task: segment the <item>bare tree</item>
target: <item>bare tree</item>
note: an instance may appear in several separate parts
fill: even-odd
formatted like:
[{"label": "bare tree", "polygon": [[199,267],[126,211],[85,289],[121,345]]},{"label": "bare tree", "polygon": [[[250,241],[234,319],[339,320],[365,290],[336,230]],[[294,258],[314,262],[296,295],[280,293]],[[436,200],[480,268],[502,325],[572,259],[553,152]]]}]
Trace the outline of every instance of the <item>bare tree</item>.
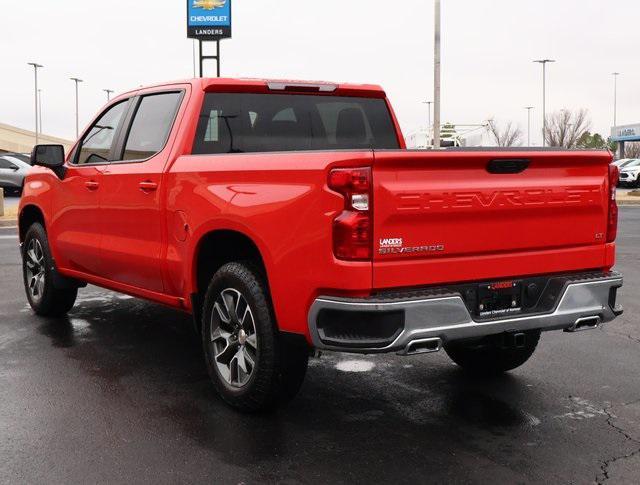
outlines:
[{"label": "bare tree", "polygon": [[519,127],[515,126],[512,122],[507,123],[502,131],[493,120],[488,120],[488,129],[497,146],[502,147],[520,146],[522,143],[522,132]]},{"label": "bare tree", "polygon": [[564,109],[547,116],[546,127],[544,135],[547,146],[554,147],[571,148],[575,148],[582,136],[591,129],[591,123],[588,110],[584,109],[573,111]]},{"label": "bare tree", "polygon": [[640,158],[640,143],[625,143],[625,155],[624,153],[625,158],[631,158],[636,159]]}]

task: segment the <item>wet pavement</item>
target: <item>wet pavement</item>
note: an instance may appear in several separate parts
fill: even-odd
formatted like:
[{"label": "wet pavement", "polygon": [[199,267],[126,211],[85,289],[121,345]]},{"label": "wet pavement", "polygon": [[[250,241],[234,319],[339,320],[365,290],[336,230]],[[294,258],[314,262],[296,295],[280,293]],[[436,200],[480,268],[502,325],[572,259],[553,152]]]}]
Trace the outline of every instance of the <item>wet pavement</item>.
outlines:
[{"label": "wet pavement", "polygon": [[465,376],[441,353],[418,357],[326,355],[312,361],[302,392],[289,406],[273,414],[248,416],[231,411],[217,398],[208,380],[197,338],[192,333],[189,316],[138,300],[92,287],[81,290],[78,304],[67,320],[46,320],[35,317],[25,305],[15,228],[0,228],[0,483],[257,483],[261,482],[314,483],[442,482],[471,483],[638,483],[640,479],[640,235],[640,208],[621,208],[618,270],[625,273],[625,285],[620,294],[627,313],[602,329],[576,334],[544,333],[538,351],[526,365],[501,378],[482,380]]}]

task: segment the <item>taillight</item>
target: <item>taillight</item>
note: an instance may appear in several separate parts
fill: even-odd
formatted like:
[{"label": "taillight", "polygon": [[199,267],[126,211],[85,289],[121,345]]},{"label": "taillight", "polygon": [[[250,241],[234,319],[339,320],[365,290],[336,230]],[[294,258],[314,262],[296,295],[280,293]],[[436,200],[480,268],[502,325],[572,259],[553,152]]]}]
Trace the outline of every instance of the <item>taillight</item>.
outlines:
[{"label": "taillight", "polygon": [[328,178],[328,185],[330,189],[342,194],[345,200],[345,207],[343,211],[333,222],[333,248],[335,257],[344,260],[370,260],[372,256],[371,186],[371,168],[365,167],[363,168],[345,168],[335,169],[330,172]]},{"label": "taillight", "polygon": [[607,241],[608,242],[614,242],[617,236],[618,220],[618,208],[616,198],[617,187],[619,180],[619,168],[612,164],[609,167],[609,186],[608,209]]}]

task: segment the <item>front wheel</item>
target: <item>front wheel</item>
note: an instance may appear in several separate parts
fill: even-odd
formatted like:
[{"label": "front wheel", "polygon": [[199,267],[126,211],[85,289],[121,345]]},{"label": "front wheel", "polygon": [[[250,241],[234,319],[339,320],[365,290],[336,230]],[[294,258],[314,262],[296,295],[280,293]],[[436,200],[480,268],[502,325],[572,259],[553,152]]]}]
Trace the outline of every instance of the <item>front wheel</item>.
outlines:
[{"label": "front wheel", "polygon": [[462,341],[445,344],[445,350],[451,359],[466,371],[476,374],[493,375],[507,372],[523,365],[533,354],[538,344],[541,332],[537,330],[525,332],[524,337],[516,341],[508,335],[501,335],[489,337],[482,340],[468,342]]},{"label": "front wheel", "polygon": [[264,278],[250,263],[233,262],[225,265],[216,272],[207,289],[203,309],[202,338],[208,372],[220,396],[230,405],[243,411],[258,411],[272,408],[278,404],[293,398],[302,384],[308,364],[308,347],[293,345],[282,338],[276,328]]},{"label": "front wheel", "polygon": [[77,296],[77,288],[61,289],[55,287],[53,277],[54,265],[44,227],[39,223],[34,223],[28,230],[25,237],[22,250],[23,268],[23,280],[27,298],[30,305],[36,314],[45,317],[58,317],[67,313],[74,306]]}]

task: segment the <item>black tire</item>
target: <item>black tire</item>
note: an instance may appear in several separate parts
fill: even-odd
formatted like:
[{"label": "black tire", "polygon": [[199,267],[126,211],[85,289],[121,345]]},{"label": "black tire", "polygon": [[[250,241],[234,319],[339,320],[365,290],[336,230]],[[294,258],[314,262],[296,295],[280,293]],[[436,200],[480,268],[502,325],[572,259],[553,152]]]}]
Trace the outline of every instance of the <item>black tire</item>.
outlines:
[{"label": "black tire", "polygon": [[5,187],[4,190],[4,195],[7,196],[20,196],[22,192],[22,188],[20,187],[16,187],[13,186],[9,187]]},{"label": "black tire", "polygon": [[530,331],[525,333],[525,344],[517,347],[506,335],[494,336],[482,340],[469,342],[462,341],[449,343],[444,346],[447,353],[452,360],[468,372],[481,375],[495,375],[509,371],[521,366],[532,356],[538,344],[541,335],[541,331]]},{"label": "black tire", "polygon": [[28,302],[35,313],[40,316],[47,317],[59,317],[64,315],[72,309],[75,303],[77,295],[77,288],[67,289],[59,289],[54,286],[53,275],[54,265],[44,227],[39,223],[33,223],[27,231],[22,249],[23,269],[23,280]]},{"label": "black tire", "polygon": [[264,277],[251,263],[233,262],[222,266],[212,277],[205,296],[202,315],[202,339],[207,368],[214,385],[222,399],[234,408],[247,412],[268,410],[288,401],[297,394],[306,374],[309,353],[307,345],[292,345],[277,330]]}]

